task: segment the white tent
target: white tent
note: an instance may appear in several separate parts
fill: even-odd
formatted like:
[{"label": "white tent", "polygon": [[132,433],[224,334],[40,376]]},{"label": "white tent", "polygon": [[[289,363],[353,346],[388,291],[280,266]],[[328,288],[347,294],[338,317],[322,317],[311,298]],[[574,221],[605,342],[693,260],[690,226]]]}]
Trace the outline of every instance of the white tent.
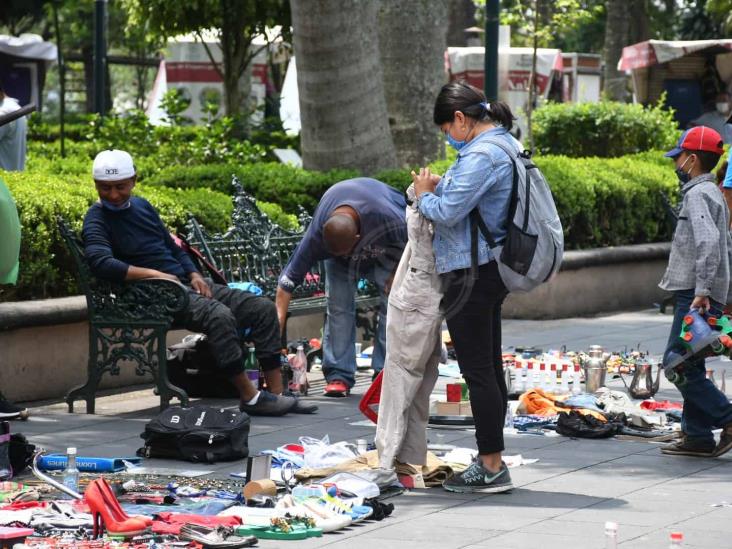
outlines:
[{"label": "white tent", "polygon": [[23,34],[17,37],[5,35],[0,35],[0,80],[8,95],[17,99],[22,106],[34,102],[40,110],[41,103],[41,93],[46,71],[49,65],[57,61],[57,48],[55,44],[43,40],[40,36],[33,34]]}]

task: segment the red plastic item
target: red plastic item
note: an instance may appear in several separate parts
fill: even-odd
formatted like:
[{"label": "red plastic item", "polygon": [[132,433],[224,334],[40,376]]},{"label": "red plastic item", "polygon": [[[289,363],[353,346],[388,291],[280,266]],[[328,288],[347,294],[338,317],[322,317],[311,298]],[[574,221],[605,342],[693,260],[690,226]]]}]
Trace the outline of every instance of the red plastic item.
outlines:
[{"label": "red plastic item", "polygon": [[359,403],[359,410],[370,420],[376,424],[378,420],[378,414],[376,410],[371,407],[377,405],[380,403],[380,396],[382,384],[383,369],[374,380],[369,388],[364,395]]},{"label": "red plastic item", "polygon": [[447,384],[446,388],[447,402],[460,402],[462,399],[462,385],[455,383],[450,383],[452,384]]}]

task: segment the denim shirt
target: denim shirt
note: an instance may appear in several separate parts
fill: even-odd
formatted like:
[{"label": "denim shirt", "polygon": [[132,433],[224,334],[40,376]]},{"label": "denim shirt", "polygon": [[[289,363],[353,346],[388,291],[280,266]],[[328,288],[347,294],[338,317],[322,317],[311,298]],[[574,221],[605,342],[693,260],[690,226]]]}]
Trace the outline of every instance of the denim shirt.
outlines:
[{"label": "denim shirt", "polygon": [[[488,142],[487,139],[502,139],[510,149],[519,151],[519,145],[505,128],[499,127],[482,133],[464,146],[458,154],[457,160],[447,171],[438,184],[434,193],[423,193],[419,200],[419,211],[434,223],[435,235],[433,243],[437,272],[442,273],[471,267],[471,242],[469,214],[476,206],[494,239],[499,242],[505,238],[509,203],[512,186],[513,169],[511,160],[501,148]],[[480,266],[494,259],[486,241],[479,231],[478,262]]]}]

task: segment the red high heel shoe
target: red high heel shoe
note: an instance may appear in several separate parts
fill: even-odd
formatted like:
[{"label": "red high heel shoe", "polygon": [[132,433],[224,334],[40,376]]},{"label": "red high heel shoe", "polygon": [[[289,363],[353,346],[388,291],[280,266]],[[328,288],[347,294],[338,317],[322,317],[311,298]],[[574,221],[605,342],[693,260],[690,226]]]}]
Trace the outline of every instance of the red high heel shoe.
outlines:
[{"label": "red high heel shoe", "polygon": [[93,519],[93,536],[96,538],[102,535],[105,529],[111,534],[126,537],[131,537],[143,533],[147,528],[146,523],[142,520],[130,517],[125,514],[117,518],[112,510],[112,506],[108,502],[103,490],[99,485],[99,480],[90,482],[84,494],[84,498],[92,513]]},{"label": "red high heel shoe", "polygon": [[139,519],[145,522],[146,526],[152,526],[153,520],[152,518],[140,515],[136,515],[130,516],[124,511],[114,493],[114,491],[111,486],[104,477],[100,477],[97,481],[97,486],[101,489],[106,501],[109,505],[117,521],[128,519],[129,518]]}]

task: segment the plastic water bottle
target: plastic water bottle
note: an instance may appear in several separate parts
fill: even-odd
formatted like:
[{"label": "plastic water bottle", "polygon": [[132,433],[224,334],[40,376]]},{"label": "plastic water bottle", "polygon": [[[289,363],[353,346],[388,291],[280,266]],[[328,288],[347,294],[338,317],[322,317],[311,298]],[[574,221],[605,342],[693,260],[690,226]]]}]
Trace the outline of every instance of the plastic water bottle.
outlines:
[{"label": "plastic water bottle", "polygon": [[535,368],[536,364],[532,364],[533,375],[532,376],[532,389],[539,388],[541,387],[542,380],[541,379],[541,373],[539,369]]},{"label": "plastic water bottle", "polygon": [[549,368],[548,374],[548,378],[547,391],[550,393],[557,393],[558,391],[556,365],[552,363]]},{"label": "plastic water bottle", "polygon": [[291,364],[293,375],[292,379],[289,385],[290,390],[294,392],[299,392],[302,394],[307,394],[307,360],[304,352],[304,348],[302,345],[298,345],[296,354],[293,358]]},{"label": "plastic water bottle", "polygon": [[504,423],[504,428],[513,429],[514,427],[514,418],[512,409],[510,401],[507,404]]},{"label": "plastic water bottle", "polygon": [[[77,469],[76,460],[77,450],[74,446],[67,448],[67,465],[64,470],[62,478],[63,480],[63,485],[78,493],[79,491],[79,470]],[[73,499],[67,494],[63,494],[64,499]]]},{"label": "plastic water bottle", "polygon": [[614,522],[605,522],[605,537],[606,541],[605,546],[606,549],[617,549],[618,543],[618,524]]},{"label": "plastic water bottle", "polygon": [[526,361],[522,362],[521,374],[523,381],[523,391],[525,392],[531,388],[531,383],[528,362]]},{"label": "plastic water bottle", "polygon": [[670,535],[669,549],[677,549],[682,546],[683,542],[683,533],[679,532],[672,532]]},{"label": "plastic water bottle", "polygon": [[515,378],[515,382],[514,391],[518,393],[523,393],[526,389],[526,380],[523,374],[523,369],[519,367],[516,363],[514,367]]},{"label": "plastic water bottle", "polygon": [[570,391],[569,384],[569,380],[570,374],[567,365],[562,365],[561,382],[561,394],[568,394]]},{"label": "plastic water bottle", "polygon": [[575,365],[574,368],[572,384],[572,394],[575,395],[582,393],[581,382],[581,374],[579,365]]}]

